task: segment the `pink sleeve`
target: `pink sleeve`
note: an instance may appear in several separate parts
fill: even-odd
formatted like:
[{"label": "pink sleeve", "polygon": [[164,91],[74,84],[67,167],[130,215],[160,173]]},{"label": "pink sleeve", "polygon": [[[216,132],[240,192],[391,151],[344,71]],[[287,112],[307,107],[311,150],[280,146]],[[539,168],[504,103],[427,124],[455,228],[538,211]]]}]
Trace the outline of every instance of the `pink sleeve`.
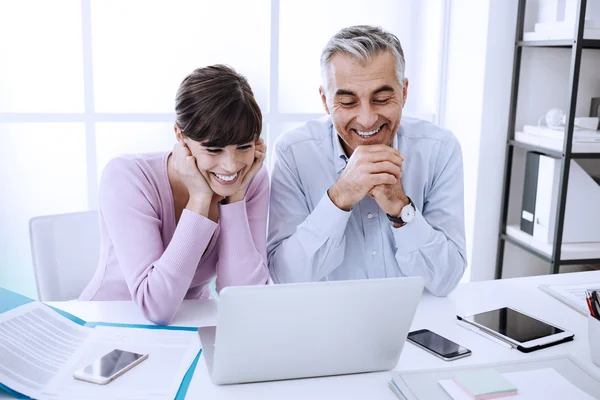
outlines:
[{"label": "pink sleeve", "polygon": [[217,273],[216,287],[218,291],[227,286],[237,286],[255,284],[267,284],[269,275],[266,259],[266,229],[269,194],[269,185],[268,174],[264,166],[254,178],[247,189],[244,201],[220,206],[220,223],[221,227],[219,241],[219,258],[216,269]]},{"label": "pink sleeve", "polygon": [[165,224],[161,219],[160,206],[161,202],[156,191],[142,170],[134,161],[123,158],[118,158],[108,163],[101,180],[99,206],[116,254],[117,258],[133,300],[139,306],[146,319],[158,324],[168,324],[173,318],[189,288],[200,259],[216,228],[216,224],[203,216],[188,210],[184,210],[170,242],[165,249],[160,228]]}]

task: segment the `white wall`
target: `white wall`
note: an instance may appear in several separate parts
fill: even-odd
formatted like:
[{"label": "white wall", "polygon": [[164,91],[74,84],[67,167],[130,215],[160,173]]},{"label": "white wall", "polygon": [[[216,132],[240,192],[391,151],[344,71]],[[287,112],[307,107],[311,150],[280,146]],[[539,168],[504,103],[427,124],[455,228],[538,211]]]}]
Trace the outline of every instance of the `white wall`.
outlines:
[{"label": "white wall", "polygon": [[494,278],[495,263],[497,246],[502,192],[502,185],[511,87],[517,7],[517,1],[490,0],[485,62],[485,77],[482,102],[480,108],[482,115],[480,129],[481,136],[477,168],[480,172],[477,180],[474,234],[472,262],[473,267],[471,277],[474,281]]},{"label": "white wall", "polygon": [[[451,130],[457,137],[461,144],[463,154],[465,189],[465,222],[468,258],[468,265],[471,265],[474,234],[476,191],[478,175],[478,167],[482,113],[481,105],[484,93],[486,43],[488,19],[489,1],[452,0],[450,4],[450,29],[448,41],[448,55],[446,77],[445,97],[442,101],[443,112],[441,116],[440,124],[444,127]],[[465,273],[465,279],[469,279],[470,272],[469,267]]]}]

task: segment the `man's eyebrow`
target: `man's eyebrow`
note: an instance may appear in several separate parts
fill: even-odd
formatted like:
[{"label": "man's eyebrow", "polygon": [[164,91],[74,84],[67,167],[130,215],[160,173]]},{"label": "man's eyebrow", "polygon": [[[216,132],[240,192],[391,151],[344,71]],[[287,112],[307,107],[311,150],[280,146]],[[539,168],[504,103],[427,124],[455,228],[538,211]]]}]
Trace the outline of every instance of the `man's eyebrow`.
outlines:
[{"label": "man's eyebrow", "polygon": [[389,91],[394,92],[394,88],[388,85],[385,85],[377,89],[373,92],[373,95],[375,95],[382,92]]},{"label": "man's eyebrow", "polygon": [[335,94],[335,96],[342,96],[344,95],[355,96],[357,95],[353,92],[348,90],[342,89],[338,89]]}]

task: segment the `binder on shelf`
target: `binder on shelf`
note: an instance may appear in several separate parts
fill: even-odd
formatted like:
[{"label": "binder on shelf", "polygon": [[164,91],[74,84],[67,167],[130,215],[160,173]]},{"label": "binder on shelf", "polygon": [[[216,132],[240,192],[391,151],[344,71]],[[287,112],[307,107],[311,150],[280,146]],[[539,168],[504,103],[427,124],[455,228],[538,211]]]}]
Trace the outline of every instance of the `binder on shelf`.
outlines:
[{"label": "binder on shelf", "polygon": [[[522,231],[531,235],[536,239],[546,243],[552,243],[554,232],[558,201],[561,164],[562,161],[539,153],[528,152],[526,156],[525,176],[520,227]],[[564,219],[562,243],[600,242],[600,229],[588,221],[600,221],[600,185],[576,162],[571,160]]]},{"label": "binder on shelf", "polygon": [[523,193],[521,220],[520,224],[521,230],[531,235],[534,235],[534,221],[537,190],[538,180],[539,160],[540,154],[533,152],[527,152]]}]

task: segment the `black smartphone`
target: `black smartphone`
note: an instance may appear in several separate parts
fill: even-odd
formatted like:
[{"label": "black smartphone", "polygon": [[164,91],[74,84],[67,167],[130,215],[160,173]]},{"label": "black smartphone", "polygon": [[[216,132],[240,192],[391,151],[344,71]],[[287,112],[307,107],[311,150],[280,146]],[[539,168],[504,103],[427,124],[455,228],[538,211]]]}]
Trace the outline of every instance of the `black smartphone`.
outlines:
[{"label": "black smartphone", "polygon": [[428,352],[446,361],[450,361],[466,357],[471,355],[471,351],[468,349],[446,338],[427,329],[422,329],[409,333],[407,338],[410,342]]}]

